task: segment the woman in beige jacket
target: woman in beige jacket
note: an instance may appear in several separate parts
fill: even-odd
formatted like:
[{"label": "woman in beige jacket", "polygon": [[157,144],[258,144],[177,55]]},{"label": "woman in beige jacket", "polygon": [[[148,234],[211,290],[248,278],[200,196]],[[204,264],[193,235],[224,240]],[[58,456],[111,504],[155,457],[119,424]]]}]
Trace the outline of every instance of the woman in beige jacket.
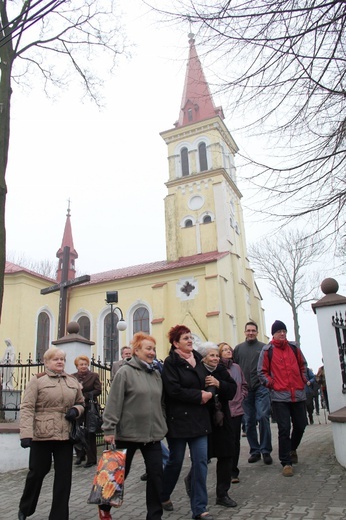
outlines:
[{"label": "woman in beige jacket", "polygon": [[64,372],[66,355],[64,351],[54,347],[47,350],[44,355],[45,371],[33,377],[28,384],[21,404],[20,421],[20,429],[21,447],[26,448],[30,447],[29,470],[19,506],[18,519],[23,520],[32,515],[35,511],[44,477],[50,470],[53,456],[55,470],[53,489],[53,497],[49,520],[68,520],[69,516],[68,505],[71,487],[73,446],[69,438],[71,423],[84,412],[84,400],[79,382],[73,377]]}]

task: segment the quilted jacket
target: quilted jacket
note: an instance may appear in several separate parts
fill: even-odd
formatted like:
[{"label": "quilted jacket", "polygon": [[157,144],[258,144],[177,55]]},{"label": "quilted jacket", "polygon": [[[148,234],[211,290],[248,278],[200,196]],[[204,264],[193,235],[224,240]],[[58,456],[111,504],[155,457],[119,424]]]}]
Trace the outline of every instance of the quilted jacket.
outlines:
[{"label": "quilted jacket", "polygon": [[76,407],[80,416],[84,411],[84,400],[80,383],[72,376],[65,373],[57,374],[46,369],[44,373],[34,376],[29,382],[26,388],[20,410],[20,438],[30,438],[36,441],[58,440],[61,441],[68,440],[71,424],[65,418],[65,413],[72,407]]}]

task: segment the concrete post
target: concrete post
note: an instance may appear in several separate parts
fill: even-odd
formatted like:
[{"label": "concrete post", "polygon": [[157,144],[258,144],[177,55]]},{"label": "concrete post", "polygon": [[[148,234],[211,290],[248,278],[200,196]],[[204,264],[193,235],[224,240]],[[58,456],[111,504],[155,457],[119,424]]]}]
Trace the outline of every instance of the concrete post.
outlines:
[{"label": "concrete post", "polygon": [[321,289],[325,296],[312,305],[313,310],[317,317],[323,360],[324,365],[330,412],[328,417],[332,424],[333,437],[336,457],[339,463],[346,468],[346,444],[344,440],[346,437],[346,394],[342,392],[342,376],[338,348],[336,339],[335,328],[332,324],[332,317],[340,316],[340,313],[344,318],[346,310],[346,297],[336,294],[339,287],[337,281],[331,278],[326,278],[321,285]]},{"label": "concrete post", "polygon": [[86,356],[91,360],[91,351],[92,347],[95,343],[79,335],[79,324],[76,322],[70,322],[67,326],[67,335],[64,336],[55,341],[52,342],[53,345],[60,348],[66,352],[66,357],[65,372],[69,374],[76,372],[76,368],[74,364],[75,358],[82,355]]}]

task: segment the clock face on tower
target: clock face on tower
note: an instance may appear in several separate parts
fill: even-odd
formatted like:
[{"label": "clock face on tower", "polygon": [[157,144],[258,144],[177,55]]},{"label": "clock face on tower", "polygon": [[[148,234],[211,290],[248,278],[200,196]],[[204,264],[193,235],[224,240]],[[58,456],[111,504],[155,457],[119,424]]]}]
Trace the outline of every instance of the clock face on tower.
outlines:
[{"label": "clock face on tower", "polygon": [[195,195],[191,197],[188,203],[188,205],[189,209],[193,210],[197,210],[201,209],[204,204],[204,200],[202,196],[198,195]]}]

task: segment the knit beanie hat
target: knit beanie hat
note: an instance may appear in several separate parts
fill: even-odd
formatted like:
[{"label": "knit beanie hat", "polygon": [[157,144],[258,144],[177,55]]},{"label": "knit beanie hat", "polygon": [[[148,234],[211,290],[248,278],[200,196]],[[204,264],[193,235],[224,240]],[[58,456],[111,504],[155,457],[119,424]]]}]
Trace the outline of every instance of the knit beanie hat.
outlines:
[{"label": "knit beanie hat", "polygon": [[286,326],[282,321],[278,320],[276,320],[273,324],[271,330],[272,335],[274,335],[277,331],[282,330],[286,330],[287,332],[287,328]]}]

